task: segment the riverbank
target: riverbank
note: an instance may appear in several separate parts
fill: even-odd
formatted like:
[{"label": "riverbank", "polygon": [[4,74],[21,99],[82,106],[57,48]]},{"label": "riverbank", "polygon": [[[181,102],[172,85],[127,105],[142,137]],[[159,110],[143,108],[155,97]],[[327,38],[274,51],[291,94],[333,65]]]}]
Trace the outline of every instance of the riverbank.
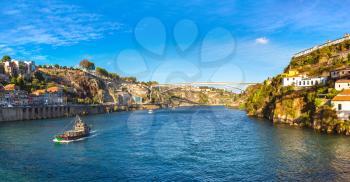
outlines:
[{"label": "riverbank", "polygon": [[84,115],[99,114],[113,112],[118,112],[136,110],[153,109],[157,109],[167,107],[167,105],[148,104],[144,105],[138,105],[122,106],[111,104],[106,104],[104,105],[69,105],[47,106],[42,106],[20,107],[12,107],[0,108],[0,122],[8,121],[32,120],[53,118],[68,117],[78,115]]}]

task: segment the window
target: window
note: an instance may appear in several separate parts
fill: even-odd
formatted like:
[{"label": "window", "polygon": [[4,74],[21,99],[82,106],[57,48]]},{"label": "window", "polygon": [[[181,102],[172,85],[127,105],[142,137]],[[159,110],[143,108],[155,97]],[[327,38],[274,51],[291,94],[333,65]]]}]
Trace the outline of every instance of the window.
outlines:
[{"label": "window", "polygon": [[301,85],[301,81],[299,81],[299,85]]},{"label": "window", "polygon": [[303,81],[303,85],[305,85],[305,81]]},{"label": "window", "polygon": [[307,85],[309,85],[309,81],[307,81]]},{"label": "window", "polygon": [[317,79],[315,82],[316,86],[318,83]]},{"label": "window", "polygon": [[295,80],[295,78],[292,79]]},{"label": "window", "polygon": [[313,85],[313,81],[311,81],[311,85]]},{"label": "window", "polygon": [[289,81],[289,78],[287,78],[287,81]]},{"label": "window", "polygon": [[340,104],[338,104],[338,109],[339,111],[342,110],[342,105]]}]

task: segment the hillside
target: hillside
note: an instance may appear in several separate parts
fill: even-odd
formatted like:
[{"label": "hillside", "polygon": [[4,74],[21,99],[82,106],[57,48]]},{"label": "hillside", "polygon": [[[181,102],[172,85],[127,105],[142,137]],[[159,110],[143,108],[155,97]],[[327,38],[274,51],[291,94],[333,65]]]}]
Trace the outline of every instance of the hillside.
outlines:
[{"label": "hillside", "polygon": [[[67,98],[67,103],[80,104],[95,104],[116,103],[126,105],[138,103],[139,104],[167,104],[175,106],[200,104],[221,105],[228,105],[233,102],[235,94],[220,89],[208,88],[202,88],[187,86],[166,86],[158,87],[156,82],[139,82],[133,77],[122,77],[115,73],[109,72],[103,68],[97,67],[91,62],[85,59],[80,62],[80,68],[61,66],[57,64],[53,65],[43,65],[35,66],[34,62],[25,62],[12,59],[8,56],[4,56],[0,64],[0,91],[5,89],[8,85],[12,85],[13,89],[13,94],[15,94],[15,90],[23,91],[24,97],[28,97],[29,94],[36,95],[45,94],[49,88],[54,88],[63,92],[64,97]],[[9,105],[8,103],[2,105]]]},{"label": "hillside", "polygon": [[[295,126],[313,128],[317,130],[329,133],[342,133],[350,136],[350,121],[338,121],[336,113],[330,106],[330,100],[339,92],[334,89],[334,80],[329,80],[326,85],[318,85],[310,87],[298,88],[291,86],[282,87],[282,74],[266,80],[262,83],[248,87],[246,91],[240,99],[245,101],[245,108],[248,115],[267,118],[275,123],[284,123]],[[301,74],[311,76],[329,76],[331,70],[350,66],[350,41],[345,41],[338,44],[325,47],[302,56],[292,58],[290,63],[285,69],[284,73],[291,69],[296,70]]]}]

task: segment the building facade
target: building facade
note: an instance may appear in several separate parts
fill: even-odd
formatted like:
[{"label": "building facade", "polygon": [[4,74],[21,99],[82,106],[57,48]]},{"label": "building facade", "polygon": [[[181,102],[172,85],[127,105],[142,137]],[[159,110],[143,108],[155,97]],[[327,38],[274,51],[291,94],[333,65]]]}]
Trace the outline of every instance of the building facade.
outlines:
[{"label": "building facade", "polygon": [[321,84],[325,84],[327,80],[327,77],[315,77],[309,78],[305,76],[296,76],[292,77],[284,77],[282,80],[282,85],[285,86],[289,86],[304,87],[308,87],[317,85]]},{"label": "building facade", "polygon": [[12,60],[10,61],[6,61],[2,64],[3,66],[3,70],[4,74],[6,74],[10,76],[21,76],[25,78],[30,78],[36,69],[35,62],[33,61],[24,61],[24,62],[17,60]]},{"label": "building facade", "polygon": [[335,89],[339,91],[339,90],[350,89],[350,80],[347,80],[343,79],[341,80],[337,80],[335,83]]},{"label": "building facade", "polygon": [[341,78],[346,76],[350,76],[350,68],[342,68],[344,69],[339,69],[331,71],[330,73],[330,77],[333,79]]},{"label": "building facade", "polygon": [[338,119],[345,120],[349,120],[350,112],[350,91],[349,89],[345,89],[347,90],[344,90],[332,99],[331,102],[333,108],[337,113]]}]

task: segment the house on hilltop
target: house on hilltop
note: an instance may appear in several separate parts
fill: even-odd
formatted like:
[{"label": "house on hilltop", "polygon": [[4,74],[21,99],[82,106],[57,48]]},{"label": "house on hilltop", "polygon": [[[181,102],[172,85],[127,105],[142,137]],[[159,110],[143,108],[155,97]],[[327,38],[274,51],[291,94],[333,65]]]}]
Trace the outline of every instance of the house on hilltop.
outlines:
[{"label": "house on hilltop", "polygon": [[308,87],[317,85],[321,84],[325,84],[327,80],[327,77],[310,77],[310,78],[304,75],[297,75],[293,76],[287,76],[282,79],[282,85],[285,86],[289,86],[304,87]]},{"label": "house on hilltop", "polygon": [[350,89],[345,89],[347,90],[344,90],[332,99],[331,102],[333,109],[335,109],[337,113],[338,118],[342,120],[349,120],[350,112]]},{"label": "house on hilltop", "polygon": [[[8,75],[11,76],[21,76],[25,78],[30,78],[36,69],[35,62],[33,61],[24,61],[24,62],[17,60],[12,59],[11,61],[5,61],[2,65],[3,69],[3,73]],[[1,69],[0,67],[0,71],[1,73]]]}]

